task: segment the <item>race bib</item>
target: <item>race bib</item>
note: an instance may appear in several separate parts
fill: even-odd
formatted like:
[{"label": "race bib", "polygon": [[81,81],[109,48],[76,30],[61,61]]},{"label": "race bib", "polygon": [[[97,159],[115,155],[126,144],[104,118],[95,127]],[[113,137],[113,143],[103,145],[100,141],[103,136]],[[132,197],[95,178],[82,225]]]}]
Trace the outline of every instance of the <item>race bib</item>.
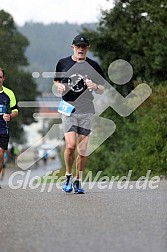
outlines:
[{"label": "race bib", "polygon": [[63,100],[61,100],[61,102],[59,104],[58,108],[58,112],[67,116],[70,116],[72,112],[75,107],[72,105]]},{"label": "race bib", "polygon": [[1,115],[5,114],[7,109],[5,104],[0,104],[0,115]]}]

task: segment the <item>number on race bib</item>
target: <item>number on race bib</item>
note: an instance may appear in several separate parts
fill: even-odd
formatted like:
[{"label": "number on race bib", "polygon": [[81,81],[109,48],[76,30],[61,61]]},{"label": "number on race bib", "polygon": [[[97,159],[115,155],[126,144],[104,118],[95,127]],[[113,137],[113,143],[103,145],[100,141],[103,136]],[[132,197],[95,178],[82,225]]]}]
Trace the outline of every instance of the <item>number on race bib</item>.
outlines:
[{"label": "number on race bib", "polygon": [[63,100],[61,100],[61,102],[59,104],[58,108],[58,112],[67,116],[70,116],[75,107],[72,105],[68,103]]}]

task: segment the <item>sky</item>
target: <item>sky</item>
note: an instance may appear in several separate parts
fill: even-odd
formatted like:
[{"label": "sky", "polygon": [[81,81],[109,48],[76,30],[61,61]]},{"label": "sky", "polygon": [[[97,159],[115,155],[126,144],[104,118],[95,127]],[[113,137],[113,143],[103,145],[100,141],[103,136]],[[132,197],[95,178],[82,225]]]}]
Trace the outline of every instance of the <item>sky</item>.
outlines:
[{"label": "sky", "polygon": [[85,23],[98,22],[100,15],[100,9],[106,10],[107,9],[112,9],[114,0],[108,0],[110,1],[104,0],[23,0],[0,0],[0,8],[12,15],[16,24],[20,26],[24,25],[25,22],[41,22],[45,24],[56,23],[54,22],[62,23],[66,21],[70,23],[75,23],[80,24]]}]

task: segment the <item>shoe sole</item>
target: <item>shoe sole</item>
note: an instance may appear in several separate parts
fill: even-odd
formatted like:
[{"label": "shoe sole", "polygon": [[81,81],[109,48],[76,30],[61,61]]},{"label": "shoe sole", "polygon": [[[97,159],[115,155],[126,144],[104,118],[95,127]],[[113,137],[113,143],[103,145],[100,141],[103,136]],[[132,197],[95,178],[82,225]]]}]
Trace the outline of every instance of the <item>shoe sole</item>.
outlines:
[{"label": "shoe sole", "polygon": [[74,193],[77,194],[84,194],[84,191],[75,191],[74,189]]}]

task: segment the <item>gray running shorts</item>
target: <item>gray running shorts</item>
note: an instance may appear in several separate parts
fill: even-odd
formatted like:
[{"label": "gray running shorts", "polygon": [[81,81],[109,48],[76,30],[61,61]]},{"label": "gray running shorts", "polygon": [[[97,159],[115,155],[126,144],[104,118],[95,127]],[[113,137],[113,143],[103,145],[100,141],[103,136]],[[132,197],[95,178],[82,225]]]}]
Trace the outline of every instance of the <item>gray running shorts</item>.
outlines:
[{"label": "gray running shorts", "polygon": [[90,134],[92,125],[92,122],[94,114],[93,113],[81,114],[77,114],[73,113],[69,116],[67,116],[62,114],[62,121],[63,129],[64,133],[71,132],[75,132],[81,135],[85,135],[86,136]]}]

